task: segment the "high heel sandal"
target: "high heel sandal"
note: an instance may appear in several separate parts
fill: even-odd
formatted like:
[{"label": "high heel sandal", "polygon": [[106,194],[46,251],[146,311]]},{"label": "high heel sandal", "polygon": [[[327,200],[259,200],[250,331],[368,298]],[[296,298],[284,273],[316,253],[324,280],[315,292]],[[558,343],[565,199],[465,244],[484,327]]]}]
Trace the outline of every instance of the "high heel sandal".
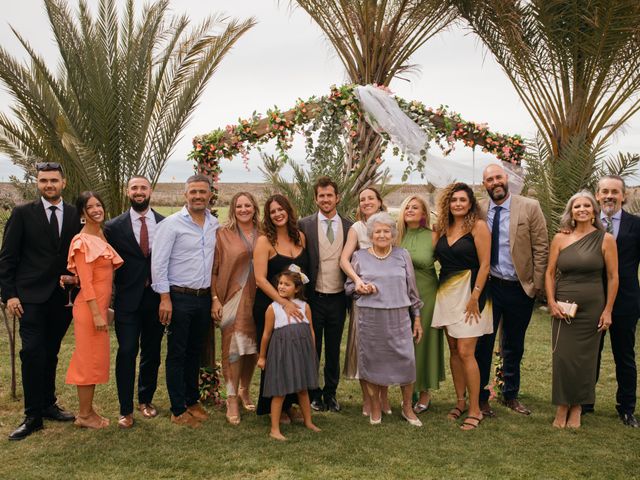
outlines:
[{"label": "high heel sandal", "polygon": [[228,410],[229,412],[229,404],[235,401],[235,407],[237,412],[239,410],[238,401],[238,396],[234,396],[230,395],[227,399],[227,410],[225,414],[226,420],[230,425],[236,426],[240,424],[241,418],[239,414],[233,415],[229,415]]},{"label": "high heel sandal", "polygon": [[[110,422],[107,418],[101,416],[96,413],[86,416],[77,415],[73,423],[77,427],[81,428],[98,429],[102,429],[108,427]],[[96,424],[87,421],[93,417],[94,414],[100,421]]]},{"label": "high heel sandal", "polygon": [[239,397],[243,407],[246,411],[253,412],[256,410],[256,405],[251,402],[251,400],[249,400],[245,401],[243,395],[239,392],[248,390],[244,387],[239,387],[238,392],[238,399]]}]

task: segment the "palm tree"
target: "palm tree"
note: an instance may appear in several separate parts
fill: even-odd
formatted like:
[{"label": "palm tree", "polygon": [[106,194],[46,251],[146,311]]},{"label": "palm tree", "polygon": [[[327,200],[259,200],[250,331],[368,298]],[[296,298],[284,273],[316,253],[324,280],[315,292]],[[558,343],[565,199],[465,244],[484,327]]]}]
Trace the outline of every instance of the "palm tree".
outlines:
[{"label": "palm tree", "polygon": [[194,27],[185,15],[169,18],[169,0],[158,0],[145,6],[141,13],[136,12],[133,0],[128,0],[121,15],[117,10],[117,0],[100,0],[95,15],[89,8],[87,0],[80,0],[77,12],[72,12],[66,0],[43,0],[61,60],[57,73],[52,72],[44,58],[35,51],[24,37],[13,30],[31,61],[26,66],[0,47],[0,77],[14,100],[11,116],[0,112],[0,151],[9,155],[13,162],[32,172],[35,162],[45,160],[61,163],[67,172],[69,193],[73,195],[90,188],[102,194],[111,216],[121,212],[125,204],[124,184],[131,175],[145,175],[156,183],[205,86],[236,41],[255,24],[253,19],[239,21],[220,16],[209,16]]},{"label": "palm tree", "polygon": [[557,226],[557,217],[569,196],[593,182],[594,171],[608,170],[625,173],[637,165],[637,156],[622,155],[603,164],[602,154],[612,137],[640,108],[640,2],[633,0],[452,0],[462,16],[481,39],[505,72],[539,130],[530,180],[540,199],[550,225]]},{"label": "palm tree", "polygon": [[[340,58],[352,83],[362,85],[373,84],[389,86],[392,80],[415,68],[410,62],[411,56],[432,37],[447,27],[456,17],[455,8],[440,0],[294,0],[296,4],[303,8],[320,27]],[[362,188],[379,180],[381,175],[378,170],[382,138],[361,119],[355,148],[348,148],[351,144],[347,142],[345,174],[356,175],[351,192],[356,192]]]}]

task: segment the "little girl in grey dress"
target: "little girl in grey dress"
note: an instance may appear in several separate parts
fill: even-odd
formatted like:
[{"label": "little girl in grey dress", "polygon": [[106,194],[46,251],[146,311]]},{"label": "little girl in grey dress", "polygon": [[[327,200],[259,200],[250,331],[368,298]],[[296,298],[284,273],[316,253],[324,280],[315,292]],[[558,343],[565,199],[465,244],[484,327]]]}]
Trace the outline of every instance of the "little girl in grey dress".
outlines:
[{"label": "little girl in grey dress", "polygon": [[285,395],[297,392],[298,401],[306,427],[314,431],[321,431],[312,422],[308,390],[318,388],[318,362],[315,350],[315,340],[311,320],[310,306],[302,300],[304,284],[309,281],[294,264],[289,269],[279,274],[276,280],[278,294],[283,298],[293,301],[305,313],[302,321],[288,316],[280,304],[273,302],[268,308],[265,314],[265,327],[261,343],[260,353],[257,365],[263,370],[265,375],[263,393],[265,397],[271,397],[271,437],[278,440],[286,440],[280,430],[280,418]]}]

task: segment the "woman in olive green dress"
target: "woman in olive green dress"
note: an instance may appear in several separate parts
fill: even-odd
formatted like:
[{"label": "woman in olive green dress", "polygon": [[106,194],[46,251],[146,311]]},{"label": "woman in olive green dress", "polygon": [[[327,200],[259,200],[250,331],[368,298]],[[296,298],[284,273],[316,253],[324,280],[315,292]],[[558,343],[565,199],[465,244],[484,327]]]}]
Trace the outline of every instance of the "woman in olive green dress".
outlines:
[{"label": "woman in olive green dress", "polygon": [[[559,428],[579,428],[581,423],[581,404],[594,403],[599,347],[602,334],[611,325],[611,314],[618,287],[618,267],[616,242],[611,234],[605,233],[600,219],[598,203],[589,191],[581,191],[570,198],[561,219],[560,232],[555,236],[551,244],[545,284],[549,310],[553,318],[552,331],[552,402],[557,408],[553,426]],[[577,313],[571,318],[560,308],[559,301],[577,303]],[[603,272],[606,272],[606,288],[603,282]]]},{"label": "woman in olive green dress", "polygon": [[402,202],[398,218],[398,245],[408,250],[414,267],[419,294],[424,305],[421,311],[421,318],[424,335],[421,341],[415,345],[416,367],[416,381],[414,387],[419,394],[417,401],[414,405],[414,412],[418,414],[426,411],[429,407],[431,399],[430,390],[439,388],[439,383],[445,379],[444,345],[443,330],[431,328],[431,323],[438,284],[433,255],[436,235],[429,227],[430,210],[426,201],[418,195],[413,195],[408,197]]}]

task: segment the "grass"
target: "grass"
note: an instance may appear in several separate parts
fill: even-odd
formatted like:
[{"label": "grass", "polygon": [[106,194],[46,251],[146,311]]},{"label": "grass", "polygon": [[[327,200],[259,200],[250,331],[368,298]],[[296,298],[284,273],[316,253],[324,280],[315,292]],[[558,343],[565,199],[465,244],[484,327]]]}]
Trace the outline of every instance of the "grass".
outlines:
[{"label": "grass", "polygon": [[[615,375],[609,344],[604,352],[602,375],[597,390],[597,413],[586,417],[580,431],[558,431],[551,427],[554,409],[550,402],[551,343],[548,317],[537,311],[528,332],[522,376],[522,401],[534,411],[530,417],[521,416],[496,405],[498,417],[485,420],[476,431],[462,432],[444,417],[455,399],[450,378],[435,392],[432,408],[421,416],[426,425],[421,430],[411,427],[399,417],[399,389],[392,388],[394,415],[384,418],[381,426],[372,428],[360,413],[358,383],[342,381],[337,395],[343,406],[343,412],[314,414],[314,420],[324,431],[314,434],[297,425],[285,427],[283,431],[290,442],[280,443],[268,440],[268,419],[245,414],[239,427],[227,425],[222,411],[212,410],[212,418],[197,431],[181,429],[170,425],[163,369],[155,402],[162,410],[159,418],[152,420],[137,419],[136,427],[129,431],[120,431],[114,426],[102,431],[79,430],[70,425],[47,422],[44,430],[19,443],[0,439],[0,479],[44,478],[87,479],[143,478],[156,479],[191,478],[326,478],[341,479],[364,478],[552,478],[573,479],[590,477],[630,479],[640,475],[637,467],[640,431],[621,426],[614,411]],[[5,436],[22,420],[22,403],[9,398],[8,346],[6,332],[0,333],[0,430]],[[59,403],[73,410],[77,409],[75,388],[62,384],[73,346],[73,335],[69,332],[63,343],[58,371]],[[113,370],[111,384],[98,387],[96,402],[101,412],[115,423],[119,412]],[[116,340],[112,332],[112,362],[115,357]]]}]

